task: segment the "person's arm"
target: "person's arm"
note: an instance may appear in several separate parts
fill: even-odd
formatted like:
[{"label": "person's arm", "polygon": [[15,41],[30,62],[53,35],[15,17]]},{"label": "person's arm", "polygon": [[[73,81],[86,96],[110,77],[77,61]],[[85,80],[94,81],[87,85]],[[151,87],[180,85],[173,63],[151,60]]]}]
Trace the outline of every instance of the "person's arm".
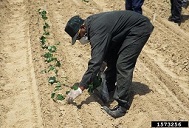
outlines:
[{"label": "person's arm", "polygon": [[110,37],[109,34],[107,34],[103,36],[101,35],[96,35],[93,39],[92,37],[91,46],[92,49],[91,54],[91,58],[88,64],[88,68],[83,77],[81,81],[78,89],[74,90],[73,89],[69,92],[68,97],[67,99],[68,103],[72,103],[75,98],[82,94],[83,90],[87,88],[89,84],[93,81],[94,78],[97,74],[98,73],[103,62],[104,57],[106,53],[108,45],[110,41]]},{"label": "person's arm", "polygon": [[80,83],[79,87],[82,89],[84,88],[84,89],[88,87],[88,86],[93,80],[96,76],[99,71],[101,66],[103,62],[104,57],[106,53],[110,40],[111,39],[110,34],[106,33],[108,34],[99,34],[95,35],[90,39],[91,45],[91,59],[90,59],[88,64],[88,68],[84,75],[83,76],[83,77]]}]

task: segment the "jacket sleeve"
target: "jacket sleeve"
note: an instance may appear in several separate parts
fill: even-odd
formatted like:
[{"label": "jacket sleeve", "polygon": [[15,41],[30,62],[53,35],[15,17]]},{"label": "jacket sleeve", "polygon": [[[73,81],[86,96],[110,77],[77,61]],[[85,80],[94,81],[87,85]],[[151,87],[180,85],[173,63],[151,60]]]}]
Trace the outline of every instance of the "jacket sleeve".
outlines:
[{"label": "jacket sleeve", "polygon": [[80,86],[85,86],[83,87],[88,88],[88,86],[93,80],[99,71],[103,61],[105,55],[107,51],[108,46],[110,41],[110,34],[106,33],[108,34],[97,34],[93,36],[90,40],[91,46],[91,58],[88,63],[88,68],[84,75],[83,75],[82,79],[80,83]]}]

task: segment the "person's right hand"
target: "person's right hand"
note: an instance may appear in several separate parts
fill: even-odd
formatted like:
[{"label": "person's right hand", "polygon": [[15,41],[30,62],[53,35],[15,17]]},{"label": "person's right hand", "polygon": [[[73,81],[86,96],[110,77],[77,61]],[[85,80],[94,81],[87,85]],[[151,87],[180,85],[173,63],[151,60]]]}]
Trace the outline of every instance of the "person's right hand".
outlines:
[{"label": "person's right hand", "polygon": [[76,90],[72,89],[68,94],[67,102],[70,103],[72,103],[74,100],[76,98],[80,95],[82,94],[82,90],[78,87]]}]

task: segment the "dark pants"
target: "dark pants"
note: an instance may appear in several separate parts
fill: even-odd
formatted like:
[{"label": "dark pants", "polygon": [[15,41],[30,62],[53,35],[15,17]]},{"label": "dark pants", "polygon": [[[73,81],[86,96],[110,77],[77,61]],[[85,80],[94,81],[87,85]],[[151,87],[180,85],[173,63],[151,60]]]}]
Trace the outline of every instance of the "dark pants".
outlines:
[{"label": "dark pants", "polygon": [[181,17],[182,5],[182,0],[170,0],[171,4],[171,16],[172,20],[177,21],[181,22],[179,21],[181,21]]},{"label": "dark pants", "polygon": [[[129,104],[128,103],[130,94],[130,90],[132,82],[134,68],[138,57],[143,47],[147,41],[150,35],[153,30],[153,27],[150,22],[146,23],[145,24],[145,25],[141,27],[133,28],[130,34],[126,36],[125,40],[124,41],[121,45],[118,51],[113,51],[110,58],[107,61],[107,68],[105,72],[106,74],[106,78],[107,82],[108,90],[111,91],[115,89],[114,95],[114,99],[117,101],[120,106],[127,107],[131,105]],[[117,82],[117,84],[115,87],[115,82]]]},{"label": "dark pants", "polygon": [[128,10],[134,11],[139,13],[142,14],[142,6],[144,2],[144,0],[126,0],[125,3],[125,9]]}]

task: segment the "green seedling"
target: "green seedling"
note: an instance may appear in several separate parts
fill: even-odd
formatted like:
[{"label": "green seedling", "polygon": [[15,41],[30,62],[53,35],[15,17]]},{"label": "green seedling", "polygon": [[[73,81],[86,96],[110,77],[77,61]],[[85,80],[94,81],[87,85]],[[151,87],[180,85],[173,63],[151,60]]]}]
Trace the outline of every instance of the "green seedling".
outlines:
[{"label": "green seedling", "polygon": [[88,91],[90,94],[93,93],[94,90],[93,83],[92,83],[88,85]]},{"label": "green seedling", "polygon": [[48,69],[48,72],[53,71],[54,71],[57,76],[58,70],[55,68],[57,67],[55,67],[51,65],[50,65]]},{"label": "green seedling", "polygon": [[[41,73],[47,73],[47,71],[50,72],[50,71],[54,71],[56,74],[57,77],[58,70],[56,68],[61,66],[60,62],[57,58],[53,57],[53,52],[56,52],[57,49],[56,46],[50,46],[46,45],[46,40],[47,42],[46,36],[51,34],[48,32],[48,28],[50,28],[49,24],[44,21],[48,19],[46,15],[48,13],[44,10],[40,9],[38,11],[45,23],[43,26],[43,30],[44,30],[43,36],[40,37],[40,41],[43,49],[49,49],[47,50],[49,51],[42,56],[46,59],[44,60],[49,63],[49,62],[54,61],[55,61],[55,65],[54,66],[52,65],[49,66],[48,69],[42,70]],[[54,92],[52,92],[51,97],[54,100],[52,101],[63,100],[65,99],[64,95],[60,94],[56,94],[56,91],[58,91],[62,89],[62,86],[60,82],[58,82],[55,76],[51,76],[53,77],[49,77],[48,81],[51,85],[54,84],[56,85],[54,89]],[[72,87],[76,90],[78,87],[76,86]],[[54,45],[58,45],[61,43],[59,42]],[[70,92],[68,91],[65,93],[67,94]]]},{"label": "green seedling", "polygon": [[42,45],[42,49],[48,49],[48,46],[44,45]]},{"label": "green seedling", "polygon": [[48,72],[51,71],[52,71],[56,70],[54,66],[50,65],[49,68]]},{"label": "green seedling", "polygon": [[88,87],[88,91],[89,93],[93,93],[96,88],[101,85],[102,80],[103,79],[98,76],[96,76],[94,80]]},{"label": "green seedling", "polygon": [[49,52],[48,52],[44,54],[44,57],[47,58],[53,57],[53,54]]},{"label": "green seedling", "polygon": [[56,77],[54,75],[53,77],[49,77],[48,83],[49,82],[51,84],[53,84],[57,82],[56,79]]},{"label": "green seedling", "polygon": [[50,33],[45,31],[43,34],[44,35],[50,35]]},{"label": "green seedling", "polygon": [[62,89],[61,83],[59,81],[55,87],[54,92],[55,92]]},{"label": "green seedling", "polygon": [[40,39],[41,44],[44,45],[46,41],[46,37],[45,36],[41,36]]},{"label": "green seedling", "polygon": [[50,28],[50,27],[45,21],[45,25],[43,27],[44,32],[43,35],[50,35],[50,33],[45,29]]},{"label": "green seedling", "polygon": [[59,81],[55,87],[58,87],[56,88],[61,87],[61,83]]},{"label": "green seedling", "polygon": [[63,89],[60,87],[55,87],[54,91],[56,92],[57,91]]},{"label": "green seedling", "polygon": [[56,62],[57,58],[54,58],[52,53],[48,52],[44,54],[45,59],[46,57],[45,61],[49,63],[50,62],[55,60]]},{"label": "green seedling", "polygon": [[71,89],[76,90],[78,89],[79,83],[75,83],[71,88]]},{"label": "green seedling", "polygon": [[56,48],[57,50],[56,46],[48,46],[49,53],[50,52],[56,52]]},{"label": "green seedling", "polygon": [[50,28],[49,24],[45,22],[44,26],[43,27],[44,31],[48,28]]},{"label": "green seedling", "polygon": [[66,94],[69,94],[70,91],[66,91]]},{"label": "green seedling", "polygon": [[52,93],[51,94],[51,98],[54,98],[56,93],[54,92]]},{"label": "green seedling", "polygon": [[55,60],[56,60],[56,58],[50,57],[48,59],[47,57],[45,61],[49,63]]},{"label": "green seedling", "polygon": [[82,0],[83,2],[87,2],[88,4],[89,0]]},{"label": "green seedling", "polygon": [[58,100],[62,101],[63,100],[66,98],[61,94],[57,94],[57,96],[55,92],[54,91],[51,95],[51,98],[56,102]]},{"label": "green seedling", "polygon": [[57,94],[57,95],[56,99],[58,100],[62,100],[61,101],[65,99],[65,97],[61,94]]},{"label": "green seedling", "polygon": [[61,65],[60,61],[56,60],[56,62],[55,66],[60,67]]},{"label": "green seedling", "polygon": [[44,10],[39,9],[38,11],[39,13],[42,17],[42,19],[47,20],[48,19],[46,15],[48,13]]}]

